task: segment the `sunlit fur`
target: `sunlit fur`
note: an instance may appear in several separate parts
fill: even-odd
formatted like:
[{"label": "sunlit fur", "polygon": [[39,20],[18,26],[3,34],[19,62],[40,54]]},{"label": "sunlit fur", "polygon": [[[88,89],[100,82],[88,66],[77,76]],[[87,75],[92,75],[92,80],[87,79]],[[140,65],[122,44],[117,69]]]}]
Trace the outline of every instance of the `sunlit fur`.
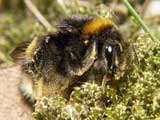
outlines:
[{"label": "sunlit fur", "polygon": [[93,20],[88,22],[84,24],[83,29],[82,27],[83,34],[95,34],[95,33],[100,31],[101,30],[106,27],[112,26],[116,27],[117,26],[113,23],[115,22],[113,22],[109,19],[103,18],[97,18],[93,19]]}]

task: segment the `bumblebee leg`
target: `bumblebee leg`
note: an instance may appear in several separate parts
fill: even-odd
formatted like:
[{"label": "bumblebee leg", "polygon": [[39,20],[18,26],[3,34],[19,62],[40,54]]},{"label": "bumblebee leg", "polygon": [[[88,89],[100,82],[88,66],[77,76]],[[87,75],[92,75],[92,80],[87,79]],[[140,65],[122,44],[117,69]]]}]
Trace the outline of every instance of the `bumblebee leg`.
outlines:
[{"label": "bumblebee leg", "polygon": [[102,80],[102,85],[101,83],[103,93],[105,93],[105,87],[107,82],[111,80],[111,76],[108,74],[104,75],[104,76]]},{"label": "bumblebee leg", "polygon": [[80,76],[84,74],[85,72],[89,70],[90,66],[91,67],[95,60],[97,56],[97,48],[95,40],[91,46],[90,50],[88,51],[87,52],[83,61],[82,62],[82,66],[77,68],[78,69],[74,69],[74,71],[71,67],[70,69],[71,70],[69,70],[72,75]]}]

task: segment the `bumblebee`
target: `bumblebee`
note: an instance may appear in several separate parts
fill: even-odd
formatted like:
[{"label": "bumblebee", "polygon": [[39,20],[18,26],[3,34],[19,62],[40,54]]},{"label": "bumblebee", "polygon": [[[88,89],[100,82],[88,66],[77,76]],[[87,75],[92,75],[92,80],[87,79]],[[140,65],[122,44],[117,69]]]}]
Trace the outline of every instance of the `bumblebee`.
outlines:
[{"label": "bumblebee", "polygon": [[[125,55],[128,50],[128,44],[122,37],[115,23],[111,20],[106,18],[102,18],[97,16],[81,15],[73,15],[62,20],[57,27],[57,32],[51,34],[39,36],[34,37],[24,51],[23,58],[21,66],[24,74],[28,76],[28,79],[22,81],[21,86],[21,90],[23,94],[29,97],[32,101],[37,99],[42,96],[51,96],[58,95],[68,97],[74,86],[80,85],[85,82],[89,82],[104,86],[105,87],[107,81],[116,79],[117,80],[124,76],[127,62],[126,64],[127,59]],[[22,48],[24,49],[24,45]]]}]

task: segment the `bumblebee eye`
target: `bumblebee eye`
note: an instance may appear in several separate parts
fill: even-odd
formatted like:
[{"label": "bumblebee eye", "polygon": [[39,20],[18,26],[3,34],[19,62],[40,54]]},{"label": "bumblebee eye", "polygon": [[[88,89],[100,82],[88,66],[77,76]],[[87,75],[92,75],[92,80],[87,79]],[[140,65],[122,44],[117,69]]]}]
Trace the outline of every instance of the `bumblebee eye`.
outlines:
[{"label": "bumblebee eye", "polygon": [[110,53],[112,52],[112,48],[109,44],[109,46],[106,46],[107,52]]},{"label": "bumblebee eye", "polygon": [[109,44],[105,46],[105,57],[107,60],[108,65],[109,73],[112,74],[115,72],[115,66],[116,68],[115,61],[116,51],[116,47],[113,45],[112,45]]}]

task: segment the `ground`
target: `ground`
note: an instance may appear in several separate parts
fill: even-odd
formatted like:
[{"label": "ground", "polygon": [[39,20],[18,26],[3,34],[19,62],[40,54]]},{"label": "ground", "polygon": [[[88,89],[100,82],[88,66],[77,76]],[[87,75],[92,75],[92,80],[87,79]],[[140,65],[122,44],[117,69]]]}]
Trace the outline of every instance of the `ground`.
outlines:
[{"label": "ground", "polygon": [[32,111],[30,107],[24,100],[20,93],[20,92],[18,88],[19,83],[22,78],[20,71],[20,70],[19,66],[13,66],[11,67],[5,68],[1,68],[0,71],[0,106],[1,104],[0,113],[0,120],[4,120],[2,119],[9,120],[29,120],[31,119],[31,115]]}]

